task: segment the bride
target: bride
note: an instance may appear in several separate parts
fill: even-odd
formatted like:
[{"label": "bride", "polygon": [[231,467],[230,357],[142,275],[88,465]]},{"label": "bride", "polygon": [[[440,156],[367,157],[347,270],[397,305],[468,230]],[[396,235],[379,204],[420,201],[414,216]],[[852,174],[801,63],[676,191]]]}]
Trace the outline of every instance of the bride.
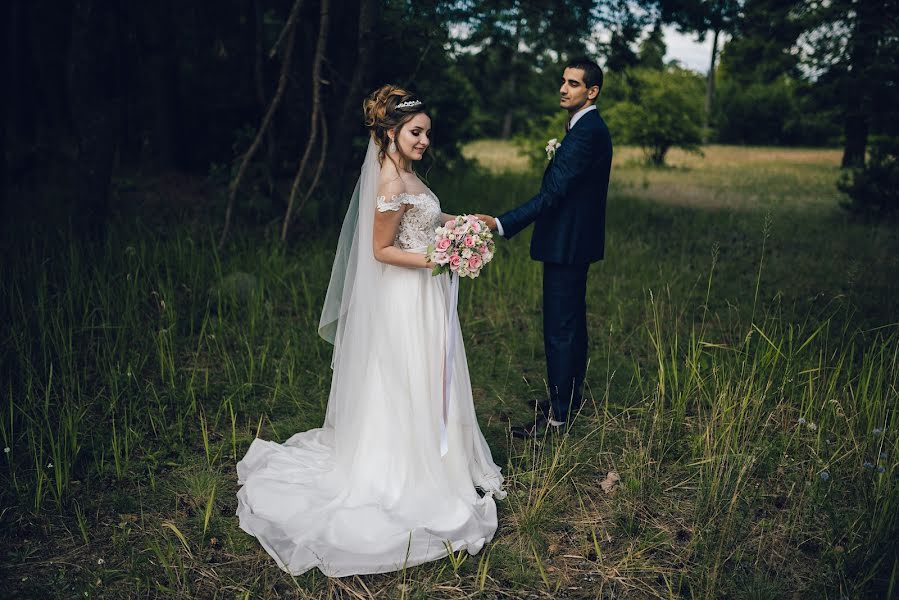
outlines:
[{"label": "bride", "polygon": [[423,102],[404,90],[387,84],[371,94],[364,103],[365,123],[371,134],[361,173],[343,224],[319,328],[320,335],[334,344],[330,396],[323,427],[295,434],[282,444],[256,439],[237,466],[239,484],[237,513],[241,528],[255,537],[282,569],[296,576],[316,566],[328,577],[388,572],[444,557],[449,549],[476,554],[493,536],[497,526],[496,498],[503,498],[502,477],[476,421],[468,370],[455,305],[457,291],[446,275],[433,277],[424,252],[441,224],[454,216],[442,213],[438,199],[411,169],[429,147],[431,122]]}]

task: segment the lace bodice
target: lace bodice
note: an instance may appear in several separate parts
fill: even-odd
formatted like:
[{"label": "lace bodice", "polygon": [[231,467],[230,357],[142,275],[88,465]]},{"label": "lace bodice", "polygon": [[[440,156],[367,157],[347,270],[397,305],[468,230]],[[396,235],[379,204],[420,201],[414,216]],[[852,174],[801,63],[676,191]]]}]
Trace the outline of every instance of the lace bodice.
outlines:
[{"label": "lace bodice", "polygon": [[398,228],[394,245],[406,251],[424,251],[428,245],[433,243],[435,238],[435,229],[441,225],[441,217],[442,213],[439,201],[434,195],[429,192],[414,194],[404,192],[392,196],[389,200],[384,196],[378,196],[377,201],[377,207],[379,212],[399,210],[403,204],[409,205],[403,215]]}]

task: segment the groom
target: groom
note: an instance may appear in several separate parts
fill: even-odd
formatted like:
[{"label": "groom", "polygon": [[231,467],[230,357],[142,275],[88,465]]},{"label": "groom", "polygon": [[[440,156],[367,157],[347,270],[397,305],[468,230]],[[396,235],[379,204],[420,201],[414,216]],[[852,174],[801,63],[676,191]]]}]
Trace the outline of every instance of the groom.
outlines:
[{"label": "groom", "polygon": [[535,422],[512,428],[512,433],[518,437],[534,437],[543,424],[560,428],[581,405],[587,360],[586,285],[589,263],[602,260],[604,253],[605,211],[612,155],[612,143],[608,128],[596,109],[595,104],[603,84],[603,72],[596,63],[586,58],[578,58],[569,62],[565,68],[560,89],[560,106],[569,112],[566,135],[545,170],[540,190],[533,198],[516,208],[497,217],[479,215],[491,229],[496,229],[502,237],[511,238],[530,224],[535,223],[530,250],[532,259],[543,262],[543,323],[549,399],[538,403],[539,413]]}]

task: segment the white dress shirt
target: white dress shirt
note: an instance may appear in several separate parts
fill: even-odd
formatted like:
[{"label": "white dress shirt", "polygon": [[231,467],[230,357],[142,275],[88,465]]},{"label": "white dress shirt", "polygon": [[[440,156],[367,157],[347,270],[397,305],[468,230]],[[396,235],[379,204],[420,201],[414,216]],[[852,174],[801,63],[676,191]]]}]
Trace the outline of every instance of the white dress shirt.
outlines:
[{"label": "white dress shirt", "polygon": [[580,110],[576,113],[570,118],[568,126],[568,130],[574,127],[574,126],[579,119],[588,112],[592,110],[597,110],[595,104],[591,104],[591,105]]},{"label": "white dress shirt", "polygon": [[[568,124],[567,131],[574,127],[578,120],[584,115],[588,112],[592,110],[596,110],[596,106],[592,103],[590,106],[583,108],[576,113],[570,117]],[[499,218],[495,219],[497,232],[500,236],[504,236],[504,232],[501,224]]]}]

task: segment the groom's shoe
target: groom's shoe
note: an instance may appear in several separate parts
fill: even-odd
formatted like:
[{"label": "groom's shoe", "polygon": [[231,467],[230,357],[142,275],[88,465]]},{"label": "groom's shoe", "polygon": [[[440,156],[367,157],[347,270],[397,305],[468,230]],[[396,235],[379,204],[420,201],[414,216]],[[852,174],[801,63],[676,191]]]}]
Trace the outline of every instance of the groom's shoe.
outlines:
[{"label": "groom's shoe", "polygon": [[566,423],[556,421],[542,414],[538,414],[533,423],[516,426],[511,427],[511,432],[514,437],[521,439],[532,439],[538,436],[541,428],[545,426],[547,430],[560,431],[565,427]]},{"label": "groom's shoe", "polygon": [[516,426],[512,426],[510,430],[513,437],[521,439],[531,439],[536,437],[541,427],[546,424],[547,418],[541,414],[537,414],[534,422]]}]

